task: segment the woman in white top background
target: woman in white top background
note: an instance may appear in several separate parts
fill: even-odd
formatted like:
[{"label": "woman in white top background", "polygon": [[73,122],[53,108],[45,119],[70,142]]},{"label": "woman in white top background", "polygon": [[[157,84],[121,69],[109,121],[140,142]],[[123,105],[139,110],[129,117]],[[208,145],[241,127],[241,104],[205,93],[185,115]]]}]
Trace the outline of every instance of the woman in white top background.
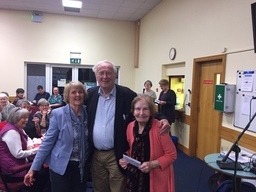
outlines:
[{"label": "woman in white top background", "polygon": [[5,121],[7,118],[12,109],[16,106],[14,105],[13,104],[9,102],[9,96],[4,93],[0,93],[0,106],[1,104],[0,111],[1,114],[0,119],[1,117],[0,121]]},{"label": "woman in white top background", "polygon": [[152,82],[150,80],[146,80],[148,81],[145,81],[144,86],[145,88],[143,90],[143,94],[146,95],[147,95],[153,98],[153,102],[156,98],[156,93],[151,89],[152,87]]},{"label": "woman in white top background", "polygon": [[[29,161],[31,161],[38,150],[38,147],[34,147],[33,140],[25,133],[24,128],[27,124],[30,112],[26,109],[17,107],[14,107],[9,114],[7,120],[6,125],[1,129],[0,134],[0,155],[1,153],[0,163],[1,171],[6,174],[7,173],[12,173],[14,168],[16,168],[26,164]],[[28,190],[31,192],[43,192],[45,191],[50,192],[49,185],[48,181],[49,181],[48,169],[41,167],[41,169],[38,173],[36,179],[35,185]],[[25,170],[12,175],[12,181],[18,182],[23,181],[25,175],[28,170],[23,169]]]}]

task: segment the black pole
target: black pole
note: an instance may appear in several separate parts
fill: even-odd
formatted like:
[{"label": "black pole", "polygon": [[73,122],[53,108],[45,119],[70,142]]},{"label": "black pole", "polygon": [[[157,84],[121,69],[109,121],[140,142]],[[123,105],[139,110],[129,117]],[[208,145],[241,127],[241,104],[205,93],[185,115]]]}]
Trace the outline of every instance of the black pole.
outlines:
[{"label": "black pole", "polygon": [[233,178],[233,191],[235,192],[237,191],[236,187],[237,189],[236,182],[236,177],[237,169],[238,157],[240,150],[240,148],[238,146],[238,142],[241,138],[245,132],[245,131],[249,129],[251,123],[254,119],[256,115],[256,111],[255,113],[246,126],[243,130],[238,136],[236,140],[231,147],[226,155],[223,157],[222,162],[227,162],[225,161],[229,158],[228,157],[232,150],[233,151],[235,152],[235,166]]},{"label": "black pole", "polygon": [[226,155],[223,157],[222,162],[226,162],[226,159],[227,161],[229,155],[232,151],[236,151],[237,149],[236,150],[238,142],[241,138],[246,130],[248,130],[248,127],[249,129],[251,123],[254,119],[256,115],[256,111],[255,113],[250,120],[246,126],[243,130],[238,136],[236,140],[231,147]]}]

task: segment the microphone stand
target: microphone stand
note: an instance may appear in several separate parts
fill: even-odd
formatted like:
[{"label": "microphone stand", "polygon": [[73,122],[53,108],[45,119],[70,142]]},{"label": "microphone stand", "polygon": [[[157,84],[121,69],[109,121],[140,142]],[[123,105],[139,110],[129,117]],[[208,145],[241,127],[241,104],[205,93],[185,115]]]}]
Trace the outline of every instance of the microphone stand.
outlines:
[{"label": "microphone stand", "polygon": [[226,162],[226,161],[228,158],[229,154],[233,151],[235,152],[235,166],[233,180],[233,191],[236,192],[236,174],[237,170],[238,156],[239,152],[241,151],[239,147],[238,146],[238,142],[241,138],[245,132],[245,131],[249,129],[250,125],[254,119],[256,115],[256,111],[255,113],[250,120],[246,126],[243,130],[238,136],[236,140],[231,147],[226,155],[223,157],[222,162]]}]

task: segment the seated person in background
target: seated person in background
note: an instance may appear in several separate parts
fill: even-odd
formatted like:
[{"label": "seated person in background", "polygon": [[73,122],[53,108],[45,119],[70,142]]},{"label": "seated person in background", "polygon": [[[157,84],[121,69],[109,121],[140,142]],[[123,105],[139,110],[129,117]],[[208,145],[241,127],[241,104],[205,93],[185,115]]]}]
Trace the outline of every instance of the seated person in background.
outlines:
[{"label": "seated person in background", "polygon": [[[16,166],[22,165],[28,162],[27,158],[36,154],[38,148],[33,149],[33,142],[26,134],[23,129],[25,126],[28,119],[29,113],[26,109],[18,108],[13,108],[10,113],[7,119],[7,124],[1,129],[0,134],[0,155],[1,153],[0,164],[1,168],[4,173],[12,172],[12,168]],[[21,177],[21,181],[26,172],[25,171],[15,175],[15,177]]]},{"label": "seated person in background", "polygon": [[15,106],[11,103],[9,101],[9,97],[4,93],[0,93],[0,103],[2,110],[0,112],[2,117],[1,120],[2,121],[6,120],[12,108],[13,109]]},{"label": "seated person in background", "polygon": [[37,88],[38,92],[35,96],[34,100],[31,102],[35,105],[37,105],[38,101],[42,98],[45,98],[47,101],[49,99],[50,95],[48,92],[44,91],[43,86],[42,85],[38,85]]},{"label": "seated person in background", "polygon": [[175,146],[167,133],[160,135],[158,125],[159,121],[153,117],[155,113],[155,107],[153,102],[150,96],[143,95],[141,96],[137,96],[132,102],[131,107],[135,120],[128,125],[126,133],[129,145],[129,149],[127,155],[141,162],[141,164],[138,168],[130,164],[123,158],[119,160],[119,164],[120,164],[122,168],[126,169],[127,183],[127,191],[135,192],[136,191],[144,191],[146,192],[153,191],[175,192],[174,171],[173,164],[177,157],[177,154]]},{"label": "seated person in background", "polygon": [[36,138],[40,138],[41,134],[40,129],[40,127],[37,127],[36,129],[35,122],[33,120],[33,115],[31,113],[31,109],[30,102],[24,99],[19,99],[16,105],[18,107],[19,107],[27,109],[30,113],[29,115],[28,122],[27,122],[25,127],[24,128],[24,129],[26,133],[31,139]]},{"label": "seated person in background", "polygon": [[58,87],[54,87],[53,89],[53,93],[48,100],[50,104],[50,108],[53,109],[57,108],[61,106],[62,106],[62,97],[59,93],[59,89]]},{"label": "seated person in background", "polygon": [[152,82],[150,80],[146,80],[148,81],[145,81],[144,85],[145,89],[143,89],[143,93],[144,95],[148,95],[148,96],[152,97],[153,101],[155,101],[156,97],[156,93],[151,89],[152,87]]},{"label": "seated person in background", "polygon": [[20,88],[16,89],[16,96],[13,102],[13,105],[17,106],[16,105],[18,100],[23,99],[24,99],[24,91],[25,93],[24,89]]},{"label": "seated person in background", "polygon": [[[12,168],[22,165],[26,164],[29,160],[29,158],[33,158],[37,152],[39,148],[33,148],[33,142],[23,130],[28,120],[29,115],[29,111],[23,108],[15,107],[11,111],[7,119],[7,124],[1,129],[0,134],[0,155],[1,153],[0,163],[1,169],[3,173],[7,173],[12,172]],[[30,192],[42,192],[49,180],[49,174],[47,169],[42,168],[37,176],[35,185],[31,188]],[[19,181],[23,181],[25,175],[27,171],[25,170],[14,175],[13,176],[13,180]]]},{"label": "seated person in background", "polygon": [[41,135],[42,137],[45,134],[48,129],[49,125],[49,119],[51,110],[50,109],[48,100],[47,100],[43,98],[38,101],[38,105],[39,111],[34,114],[34,116],[33,120],[37,129],[40,129]]},{"label": "seated person in background", "polygon": [[2,114],[1,112],[3,108],[0,104],[0,122],[2,122]]},{"label": "seated person in background", "polygon": [[8,93],[9,92],[3,91],[0,92],[3,93],[7,95],[9,99],[9,97],[10,97]]}]

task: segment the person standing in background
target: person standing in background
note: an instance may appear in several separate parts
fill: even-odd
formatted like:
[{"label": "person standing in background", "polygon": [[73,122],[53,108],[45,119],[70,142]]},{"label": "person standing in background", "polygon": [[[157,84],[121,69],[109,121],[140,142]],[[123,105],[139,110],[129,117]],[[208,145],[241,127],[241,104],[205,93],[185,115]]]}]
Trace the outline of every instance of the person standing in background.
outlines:
[{"label": "person standing in background", "polygon": [[155,107],[153,102],[150,96],[142,95],[135,98],[132,103],[132,110],[135,120],[128,125],[127,132],[127,140],[129,144],[128,156],[141,162],[141,164],[138,168],[130,164],[123,158],[119,160],[119,164],[128,171],[126,172],[127,178],[127,185],[126,192],[149,192],[153,191],[174,192],[175,190],[174,173],[173,162],[176,160],[177,156],[176,148],[168,134],[164,134],[160,135],[158,132],[158,120],[154,118],[155,111]]},{"label": "person standing in background", "polygon": [[151,89],[152,87],[152,82],[150,80],[146,80],[148,81],[145,81],[144,85],[145,89],[143,89],[143,94],[145,95],[149,95],[151,98],[152,96],[153,102],[156,98],[156,93]]},{"label": "person standing in background", "polygon": [[159,84],[162,91],[161,92],[159,96],[158,108],[158,112],[166,116],[170,124],[172,124],[174,121],[175,123],[175,111],[176,99],[176,95],[174,91],[170,89],[169,88],[169,81],[165,79],[163,79],[159,81]]},{"label": "person standing in background", "polygon": [[[124,192],[126,184],[125,176],[125,172],[119,164],[119,160],[128,149],[128,145],[126,137],[126,129],[129,122],[133,121],[134,118],[131,112],[131,102],[137,95],[135,92],[126,87],[114,84],[117,76],[117,68],[110,62],[105,60],[99,62],[93,67],[93,71],[95,74],[99,86],[88,89],[88,98],[85,102],[88,110],[88,116],[89,130],[92,131],[93,136],[94,152],[92,158],[91,172],[94,192]],[[159,130],[159,134],[170,130],[170,126],[167,120],[163,119],[159,125],[160,129]]]},{"label": "person standing in background", "polygon": [[50,104],[50,108],[53,109],[57,108],[61,106],[62,106],[62,97],[59,93],[59,89],[58,87],[54,87],[53,89],[53,93],[49,98],[48,100]]},{"label": "person standing in background", "polygon": [[42,85],[38,85],[37,88],[38,92],[35,96],[34,100],[31,102],[35,105],[37,105],[38,101],[42,98],[45,98],[47,101],[49,99],[50,95],[48,92],[44,91],[43,86]]},{"label": "person standing in background", "polygon": [[16,96],[13,102],[13,105],[17,106],[16,105],[18,100],[23,99],[24,99],[24,93],[25,93],[24,89],[20,88],[16,89]]}]

